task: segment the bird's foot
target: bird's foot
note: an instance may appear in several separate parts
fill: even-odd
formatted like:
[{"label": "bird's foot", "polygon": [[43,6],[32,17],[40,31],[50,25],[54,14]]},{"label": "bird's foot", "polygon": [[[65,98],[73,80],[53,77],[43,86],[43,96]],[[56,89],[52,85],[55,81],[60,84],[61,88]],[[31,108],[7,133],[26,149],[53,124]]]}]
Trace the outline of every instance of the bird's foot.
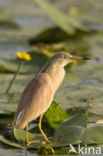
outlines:
[{"label": "bird's foot", "polygon": [[41,143],[43,144],[50,144],[52,142],[46,138],[44,142]]},{"label": "bird's foot", "polygon": [[41,141],[39,140],[32,140],[34,141],[29,141],[26,143],[27,147],[31,145],[32,144],[39,143]]},{"label": "bird's foot", "polygon": [[49,144],[51,144],[51,141],[47,140],[49,141],[45,141]]},{"label": "bird's foot", "polygon": [[[40,143],[40,140],[34,140],[32,141],[28,141],[26,144],[28,148],[31,144]],[[42,144],[43,145],[52,143],[48,140],[45,141],[43,141]]]}]

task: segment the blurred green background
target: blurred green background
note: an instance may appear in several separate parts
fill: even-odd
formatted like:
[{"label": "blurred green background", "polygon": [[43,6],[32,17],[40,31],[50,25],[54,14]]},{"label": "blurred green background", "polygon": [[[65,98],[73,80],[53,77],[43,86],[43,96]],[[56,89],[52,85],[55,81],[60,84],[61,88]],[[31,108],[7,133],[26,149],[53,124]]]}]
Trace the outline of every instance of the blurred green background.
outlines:
[{"label": "blurred green background", "polygon": [[[34,76],[40,69],[47,59],[54,54],[61,51],[68,51],[74,55],[83,56],[90,56],[92,59],[86,62],[80,61],[70,65],[66,67],[67,73],[63,82],[56,94],[54,100],[71,116],[78,112],[82,110],[88,110],[88,123],[95,123],[103,118],[103,0],[50,0],[46,1],[40,0],[0,0],[0,134],[10,140],[10,135],[8,138],[8,131],[11,126],[12,122],[20,96],[24,88],[27,84]],[[17,68],[21,61],[17,59],[16,54],[18,51],[22,52],[24,51],[29,52],[32,58],[31,62],[25,62],[25,63],[11,90],[9,94],[6,94],[5,92]],[[20,150],[12,148],[8,143],[1,139],[0,140],[0,156],[8,155],[13,156],[25,155],[25,150]],[[100,134],[99,129],[96,137],[97,137],[93,143],[93,140],[88,143],[102,144],[103,140],[99,140],[102,136],[102,134],[98,138],[98,133]],[[68,154],[68,148],[56,151],[59,154]],[[28,156],[37,155],[37,151],[32,150],[28,152]],[[35,124],[36,127],[37,123],[32,123],[31,129]],[[103,126],[101,123],[102,127],[103,132]],[[5,144],[1,143],[4,142]]]}]

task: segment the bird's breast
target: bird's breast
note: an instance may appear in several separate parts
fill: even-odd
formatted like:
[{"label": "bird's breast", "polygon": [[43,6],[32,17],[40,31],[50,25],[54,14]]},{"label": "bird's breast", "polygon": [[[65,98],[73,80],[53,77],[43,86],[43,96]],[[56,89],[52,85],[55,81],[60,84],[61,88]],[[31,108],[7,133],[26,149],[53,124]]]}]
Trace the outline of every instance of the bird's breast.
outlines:
[{"label": "bird's breast", "polygon": [[56,92],[56,91],[59,87],[63,80],[65,75],[65,71],[63,67],[62,69],[57,71],[54,76],[51,77],[51,81],[54,93]]}]

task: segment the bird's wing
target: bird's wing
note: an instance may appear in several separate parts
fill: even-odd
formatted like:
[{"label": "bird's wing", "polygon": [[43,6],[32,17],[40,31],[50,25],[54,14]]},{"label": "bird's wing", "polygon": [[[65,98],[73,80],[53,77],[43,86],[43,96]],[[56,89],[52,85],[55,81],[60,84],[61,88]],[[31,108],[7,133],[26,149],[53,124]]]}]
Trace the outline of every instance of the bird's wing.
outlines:
[{"label": "bird's wing", "polygon": [[16,118],[16,125],[20,125],[17,127],[21,127],[24,128],[28,122],[30,122],[35,119],[46,111],[51,103],[54,95],[52,86],[50,77],[49,76],[47,73],[41,73],[41,74],[33,79],[28,85],[24,91],[21,98],[17,109]]}]

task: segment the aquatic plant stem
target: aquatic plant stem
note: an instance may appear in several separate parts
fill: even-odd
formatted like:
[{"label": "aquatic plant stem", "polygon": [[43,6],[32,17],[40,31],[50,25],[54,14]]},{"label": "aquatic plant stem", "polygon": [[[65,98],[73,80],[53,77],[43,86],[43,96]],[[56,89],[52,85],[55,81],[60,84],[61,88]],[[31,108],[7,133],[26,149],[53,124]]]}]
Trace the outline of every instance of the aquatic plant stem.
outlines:
[{"label": "aquatic plant stem", "polygon": [[15,73],[15,74],[8,87],[6,91],[6,93],[9,93],[11,88],[13,84],[16,79],[17,75],[19,74],[20,70],[22,67],[25,61],[23,60],[22,60],[18,67],[16,72]]}]

